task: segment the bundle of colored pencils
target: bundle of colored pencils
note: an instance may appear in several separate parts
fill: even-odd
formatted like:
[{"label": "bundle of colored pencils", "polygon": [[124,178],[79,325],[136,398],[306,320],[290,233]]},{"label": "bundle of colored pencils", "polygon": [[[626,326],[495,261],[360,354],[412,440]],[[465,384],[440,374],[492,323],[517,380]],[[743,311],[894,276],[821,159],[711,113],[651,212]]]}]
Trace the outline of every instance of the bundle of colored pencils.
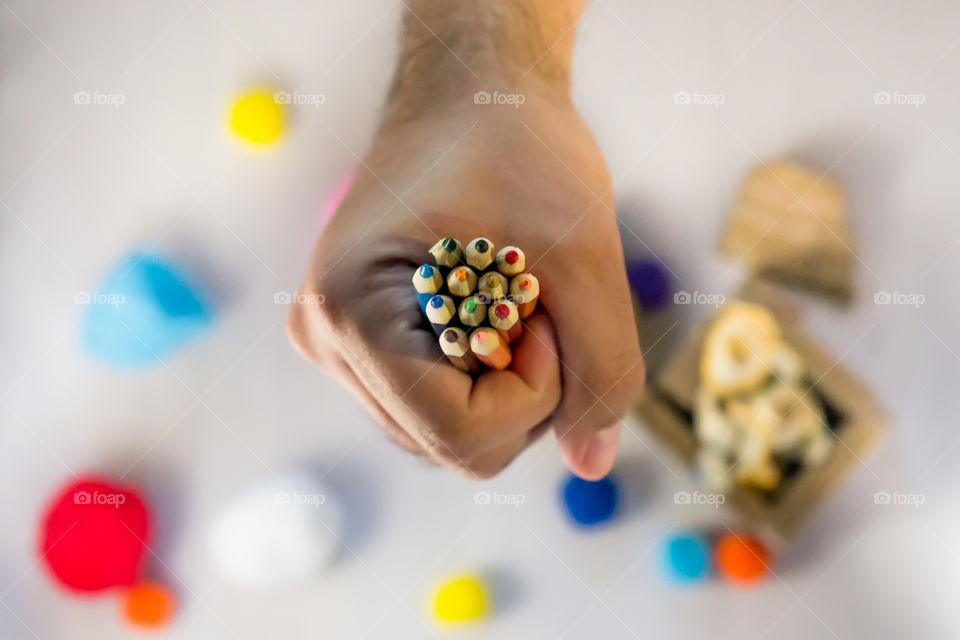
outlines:
[{"label": "bundle of colored pencils", "polygon": [[535,276],[525,272],[525,256],[523,250],[510,245],[496,252],[493,242],[485,238],[475,238],[463,248],[456,239],[449,237],[438,241],[430,250],[433,262],[423,264],[413,273],[413,284],[418,296],[420,306],[438,338],[441,349],[453,365],[468,373],[477,373],[486,366],[501,370],[509,366],[512,356],[510,345],[523,337],[523,321],[535,311],[539,294],[539,282]]}]

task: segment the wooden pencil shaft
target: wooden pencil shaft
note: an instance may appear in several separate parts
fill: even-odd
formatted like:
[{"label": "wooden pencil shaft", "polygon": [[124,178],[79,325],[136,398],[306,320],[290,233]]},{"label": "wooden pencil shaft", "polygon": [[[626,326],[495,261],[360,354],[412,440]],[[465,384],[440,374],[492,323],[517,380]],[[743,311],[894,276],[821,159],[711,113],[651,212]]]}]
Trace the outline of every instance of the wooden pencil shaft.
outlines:
[{"label": "wooden pencil shaft", "polygon": [[455,307],[451,298],[444,295],[435,295],[430,300],[425,307],[426,316],[438,336],[446,328],[454,317],[455,313]]},{"label": "wooden pencil shaft", "polygon": [[488,327],[480,327],[473,331],[470,338],[471,349],[480,361],[490,367],[497,369],[505,369],[510,363],[512,359],[512,354],[508,345],[496,330]]},{"label": "wooden pencil shaft", "polygon": [[496,256],[496,264],[498,271],[509,278],[517,275],[523,272],[525,268],[525,256],[522,250],[513,246],[507,246],[500,250]]},{"label": "wooden pencil shaft", "polygon": [[459,328],[447,328],[439,338],[439,343],[448,360],[458,368],[469,373],[473,373],[482,369],[482,364],[475,354],[471,351],[468,338],[465,332]]},{"label": "wooden pencil shaft", "polygon": [[412,279],[413,284],[418,293],[435,293],[439,291],[443,283],[443,279],[438,269],[428,264],[424,264],[416,270]]},{"label": "wooden pencil shaft", "polygon": [[481,237],[473,240],[468,244],[465,251],[466,261],[469,266],[475,269],[479,272],[486,270],[495,261],[494,246],[490,240]]},{"label": "wooden pencil shaft", "polygon": [[478,288],[479,294],[488,305],[506,296],[508,289],[508,285],[506,277],[497,272],[488,272],[480,277]]},{"label": "wooden pencil shaft", "polygon": [[463,250],[459,243],[451,237],[440,239],[430,250],[431,255],[432,254],[437,265],[448,268],[453,267],[460,263],[463,257]]},{"label": "wooden pencil shaft", "polygon": [[489,307],[488,315],[490,323],[506,341],[507,343],[511,344],[519,340],[523,334],[523,328],[516,305],[510,301],[505,299]]},{"label": "wooden pencil shaft", "polygon": [[511,298],[517,306],[519,315],[521,319],[526,319],[535,311],[540,291],[538,278],[528,273],[523,273],[514,277],[510,284],[510,294]]},{"label": "wooden pencil shaft", "polygon": [[459,308],[458,315],[461,323],[467,327],[473,327],[480,326],[487,319],[487,307],[480,296],[473,296],[462,301]]},{"label": "wooden pencil shaft", "polygon": [[477,277],[474,271],[470,267],[464,266],[459,266],[452,269],[447,278],[447,286],[451,295],[458,297],[465,297],[471,295],[477,287]]}]

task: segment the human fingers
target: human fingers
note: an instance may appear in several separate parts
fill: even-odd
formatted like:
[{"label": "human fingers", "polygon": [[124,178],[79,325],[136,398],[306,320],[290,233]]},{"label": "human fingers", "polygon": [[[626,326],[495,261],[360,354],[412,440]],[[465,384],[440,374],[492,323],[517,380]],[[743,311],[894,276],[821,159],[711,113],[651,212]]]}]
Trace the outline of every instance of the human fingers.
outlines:
[{"label": "human fingers", "polygon": [[559,351],[563,377],[563,398],[552,423],[564,461],[576,475],[593,480],[605,476],[613,466],[619,441],[620,422],[642,387],[645,374],[618,238],[611,242],[605,242],[593,247],[576,247],[582,258],[575,266],[571,261],[552,260],[541,279],[544,283],[541,300],[557,326]]}]

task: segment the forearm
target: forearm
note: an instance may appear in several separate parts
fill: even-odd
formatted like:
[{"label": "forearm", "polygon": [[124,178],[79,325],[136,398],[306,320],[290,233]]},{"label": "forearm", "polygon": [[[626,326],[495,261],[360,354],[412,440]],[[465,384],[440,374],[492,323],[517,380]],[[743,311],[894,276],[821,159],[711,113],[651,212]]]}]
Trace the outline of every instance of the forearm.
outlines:
[{"label": "forearm", "polygon": [[569,96],[569,81],[575,26],[586,0],[408,0],[405,14],[400,56],[388,101],[387,120],[407,121],[413,116],[471,104],[476,91],[524,93],[526,88],[534,87],[533,93],[565,99]]}]

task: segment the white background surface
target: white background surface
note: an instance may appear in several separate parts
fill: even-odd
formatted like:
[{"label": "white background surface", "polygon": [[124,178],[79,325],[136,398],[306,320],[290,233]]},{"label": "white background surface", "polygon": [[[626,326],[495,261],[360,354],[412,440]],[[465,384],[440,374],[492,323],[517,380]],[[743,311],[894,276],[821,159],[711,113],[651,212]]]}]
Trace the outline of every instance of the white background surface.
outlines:
[{"label": "white background surface", "polygon": [[[551,437],[543,440],[484,488],[525,495],[522,508],[474,505],[475,484],[424,465],[387,443],[356,401],[289,349],[274,292],[296,288],[320,225],[317,206],[370,142],[394,59],[401,5],[384,0],[343,3],[189,0],[149,3],[86,0],[68,3],[0,1],[0,278],[2,527],[0,541],[0,638],[128,638],[115,612],[115,598],[72,599],[55,588],[34,561],[34,527],[43,499],[74,472],[104,470],[142,483],[158,511],[160,573],[179,589],[181,604],[169,638],[555,637],[811,638],[957,637],[955,587],[960,558],[957,486],[960,232],[959,7],[946,1],[850,3],[820,1],[650,3],[610,0],[594,4],[583,21],[576,55],[575,98],[608,156],[628,248],[643,241],[672,267],[677,289],[731,293],[742,276],[713,250],[738,179],[760,159],[794,155],[847,186],[858,256],[858,299],[847,311],[807,299],[807,327],[874,387],[892,416],[892,433],[778,558],[777,578],[750,592],[715,583],[683,591],[666,585],[658,574],[655,544],[672,527],[730,521],[730,513],[674,505],[672,492],[693,487],[684,472],[642,432],[626,431],[617,470],[625,484],[625,514],[612,529],[586,534],[570,530],[556,506],[556,486],[563,469]],[[242,592],[217,582],[200,535],[208,515],[235,487],[298,463],[314,464],[340,490],[352,513],[342,558],[329,573],[304,589],[264,594]],[[182,261],[212,289],[220,310],[216,332],[160,367],[133,375],[114,372],[87,359],[79,350],[77,291],[92,290],[109,265],[132,246],[153,246]],[[284,145],[266,154],[247,154],[224,135],[224,114],[232,93],[250,82],[326,95],[322,108],[298,107]],[[421,613],[432,582],[460,568],[492,573],[501,611],[487,625],[454,633],[432,630]],[[876,290],[922,293],[927,301],[919,309],[872,304]],[[921,508],[873,505],[875,490],[922,493]],[[676,90],[722,93],[722,107],[673,104]],[[124,94],[121,108],[73,104],[79,90]],[[921,107],[873,104],[878,89],[924,95]],[[677,335],[709,310],[686,308]]]}]

